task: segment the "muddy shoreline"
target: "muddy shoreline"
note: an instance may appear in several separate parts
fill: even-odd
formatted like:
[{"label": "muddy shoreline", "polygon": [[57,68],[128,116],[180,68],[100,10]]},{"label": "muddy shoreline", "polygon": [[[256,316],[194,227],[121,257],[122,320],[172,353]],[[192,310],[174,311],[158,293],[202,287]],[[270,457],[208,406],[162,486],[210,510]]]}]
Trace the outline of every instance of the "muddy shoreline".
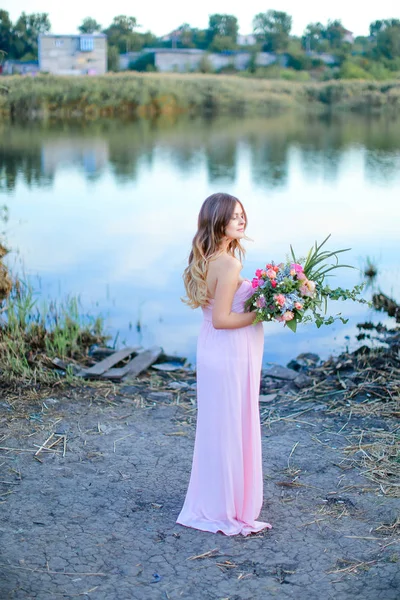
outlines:
[{"label": "muddy shoreline", "polygon": [[133,381],[116,384],[108,382],[82,382],[80,386],[17,387],[2,392],[1,471],[2,535],[0,591],[1,598],[53,600],[57,597],[72,598],[82,595],[96,600],[193,598],[242,600],[273,598],[319,599],[323,596],[345,600],[354,598],[397,600],[399,587],[400,536],[398,470],[399,365],[398,350],[399,331],[390,334],[392,343],[378,351],[360,350],[357,355],[342,355],[320,364],[312,355],[298,356],[292,368],[275,366],[263,372],[260,400],[264,485],[264,504],[259,518],[273,524],[273,528],[248,537],[211,534],[184,527],[175,522],[183,502],[190,473],[196,422],[195,372],[188,370],[162,372],[149,369]]}]

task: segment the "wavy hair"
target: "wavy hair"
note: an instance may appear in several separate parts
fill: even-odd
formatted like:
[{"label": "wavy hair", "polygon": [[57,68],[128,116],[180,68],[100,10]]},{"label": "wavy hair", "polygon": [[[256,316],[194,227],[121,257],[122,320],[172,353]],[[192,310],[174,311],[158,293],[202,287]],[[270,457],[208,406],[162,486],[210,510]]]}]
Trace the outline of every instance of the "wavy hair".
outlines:
[{"label": "wavy hair", "polygon": [[[196,308],[207,305],[208,299],[206,279],[208,271],[209,261],[221,253],[220,245],[225,235],[225,230],[233,214],[237,201],[241,205],[245,220],[244,231],[247,225],[247,216],[241,202],[235,197],[226,193],[215,193],[206,198],[201,207],[198,219],[198,229],[193,239],[191,251],[189,255],[188,264],[183,273],[183,278],[186,294],[181,300],[192,308]],[[245,250],[237,239],[232,239],[227,248],[227,252],[242,261],[245,254]]]}]

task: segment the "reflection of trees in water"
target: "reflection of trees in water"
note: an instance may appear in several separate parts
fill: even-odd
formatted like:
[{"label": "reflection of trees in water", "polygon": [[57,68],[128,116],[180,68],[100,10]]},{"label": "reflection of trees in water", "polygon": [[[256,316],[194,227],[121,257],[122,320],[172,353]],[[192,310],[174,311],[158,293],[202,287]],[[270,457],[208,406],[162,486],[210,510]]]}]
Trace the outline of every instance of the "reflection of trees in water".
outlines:
[{"label": "reflection of trees in water", "polygon": [[305,144],[299,147],[300,160],[303,174],[310,180],[318,176],[322,176],[323,179],[333,181],[337,179],[343,151],[331,148],[327,148],[317,150]]},{"label": "reflection of trees in water", "polygon": [[232,182],[234,182],[236,178],[237,160],[237,142],[236,138],[229,138],[212,143],[206,145],[205,150],[207,174],[210,182],[215,182],[223,179]]},{"label": "reflection of trees in water", "polygon": [[9,148],[4,145],[0,150],[0,191],[13,191],[16,186],[17,179],[21,178],[27,186],[47,187],[53,182],[53,176],[45,175],[42,170],[40,148],[31,149],[19,148]]},{"label": "reflection of trees in water", "polygon": [[201,163],[202,159],[202,154],[199,150],[198,146],[186,145],[175,147],[169,147],[168,150],[169,155],[174,165],[183,173],[190,173],[197,169]]},{"label": "reflection of trees in water", "polygon": [[248,138],[251,154],[251,166],[252,178],[255,185],[260,186],[273,187],[282,186],[287,183],[288,171],[288,151],[290,140],[280,135],[274,135],[262,137],[258,135],[253,135]]},{"label": "reflection of trees in water", "polygon": [[394,122],[384,118],[368,119],[355,116],[324,118],[307,118],[303,116],[286,115],[269,119],[218,119],[210,121],[187,119],[171,122],[141,120],[136,122],[111,121],[77,125],[61,124],[47,128],[33,125],[26,129],[16,126],[4,127],[0,144],[0,190],[13,190],[19,177],[28,185],[47,186],[51,184],[57,170],[66,164],[80,167],[88,181],[98,181],[108,164],[117,182],[135,181],[141,168],[151,170],[156,159],[161,158],[168,167],[184,174],[203,169],[204,160],[209,181],[235,181],[242,161],[247,159],[246,152],[250,154],[252,179],[257,186],[273,187],[287,185],[291,160],[299,160],[301,170],[310,178],[321,176],[332,180],[337,178],[344,152],[359,145],[365,148],[366,179],[389,181],[397,177],[399,163],[398,154],[400,146],[400,120]]},{"label": "reflection of trees in water", "polygon": [[365,154],[365,176],[367,180],[379,183],[389,183],[396,179],[400,179],[400,150],[394,151],[389,151],[378,149],[373,150],[367,150]]}]

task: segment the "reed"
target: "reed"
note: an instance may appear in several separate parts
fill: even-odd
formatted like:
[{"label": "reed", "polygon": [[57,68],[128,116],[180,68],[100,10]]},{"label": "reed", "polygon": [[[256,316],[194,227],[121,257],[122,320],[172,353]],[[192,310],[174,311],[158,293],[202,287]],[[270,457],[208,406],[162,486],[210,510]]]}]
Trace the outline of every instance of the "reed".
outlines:
[{"label": "reed", "polygon": [[84,360],[91,345],[104,343],[107,338],[103,331],[104,325],[101,317],[90,317],[81,313],[80,299],[76,297],[68,297],[63,301],[38,304],[32,285],[14,278],[12,289],[2,308],[0,327],[0,362],[1,380],[6,381],[32,381],[44,383],[53,382],[60,377],[48,368],[53,358],[68,358],[80,361]]},{"label": "reed", "polygon": [[46,75],[31,77],[12,76],[2,78],[0,101],[0,115],[14,119],[59,118],[80,118],[93,119],[116,116],[153,117],[160,115],[187,113],[191,115],[270,115],[293,109],[316,111],[339,110],[349,110],[359,112],[383,111],[400,112],[400,81],[371,81],[367,80],[331,81],[323,83],[276,80],[269,80],[232,75],[136,73],[111,73],[100,77],[61,77]]}]

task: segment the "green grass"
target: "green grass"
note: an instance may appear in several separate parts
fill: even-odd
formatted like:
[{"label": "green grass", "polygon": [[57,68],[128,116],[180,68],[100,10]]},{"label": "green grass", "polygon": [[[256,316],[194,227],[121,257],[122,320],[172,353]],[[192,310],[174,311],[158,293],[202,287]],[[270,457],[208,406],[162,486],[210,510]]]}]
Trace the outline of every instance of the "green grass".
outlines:
[{"label": "green grass", "polygon": [[0,332],[0,363],[1,377],[3,381],[19,380],[49,383],[59,378],[56,372],[48,368],[49,360],[57,357],[63,359],[84,360],[91,345],[104,343],[107,339],[103,330],[104,325],[101,317],[93,318],[81,315],[79,298],[71,297],[62,302],[43,303],[39,306],[31,285],[14,279],[14,284],[9,297],[5,300],[1,315]]},{"label": "green grass", "polygon": [[322,82],[290,81],[302,75],[290,69],[280,70],[280,80],[234,75],[134,73],[112,74],[96,77],[60,77],[45,75],[34,77],[3,77],[0,98],[0,115],[14,119],[57,118],[79,118],[94,119],[114,116],[151,117],[162,115],[185,113],[192,115],[222,115],[237,114],[266,116],[293,109],[317,111],[337,110],[350,110],[359,112],[378,111],[400,112],[400,81],[345,80]]}]

